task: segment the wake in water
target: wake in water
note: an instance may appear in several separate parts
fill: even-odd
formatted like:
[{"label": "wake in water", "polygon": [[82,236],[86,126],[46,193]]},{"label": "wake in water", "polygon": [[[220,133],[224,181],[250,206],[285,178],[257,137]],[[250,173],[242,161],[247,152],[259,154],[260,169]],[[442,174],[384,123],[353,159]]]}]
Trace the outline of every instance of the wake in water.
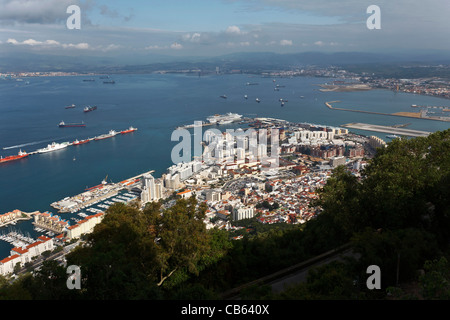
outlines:
[{"label": "wake in water", "polygon": [[54,139],[50,139],[39,141],[32,142],[18,145],[7,147],[3,147],[3,150],[5,150],[19,148],[27,146],[34,145],[42,143],[51,142],[63,139],[70,138],[68,137],[62,137],[64,138]]}]

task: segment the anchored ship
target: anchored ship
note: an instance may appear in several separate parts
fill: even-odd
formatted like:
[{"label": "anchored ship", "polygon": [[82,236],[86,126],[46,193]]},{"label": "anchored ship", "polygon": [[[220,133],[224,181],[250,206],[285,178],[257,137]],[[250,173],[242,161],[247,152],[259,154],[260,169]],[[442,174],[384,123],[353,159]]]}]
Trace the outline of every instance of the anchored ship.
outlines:
[{"label": "anchored ship", "polygon": [[66,142],[62,143],[58,143],[52,142],[52,144],[49,144],[47,147],[43,148],[37,150],[38,153],[45,153],[54,151],[62,149],[67,147],[71,143]]},{"label": "anchored ship", "polygon": [[27,157],[28,157],[28,153],[24,152],[23,152],[20,150],[18,154],[19,155],[8,156],[4,158],[0,156],[0,163],[2,163],[16,160],[21,159]]},{"label": "anchored ship", "polygon": [[95,137],[94,140],[101,140],[113,137],[119,133],[114,130],[110,130],[108,134],[105,134]]},{"label": "anchored ship", "polygon": [[77,139],[71,144],[75,145],[79,145],[87,143],[90,141],[89,139],[81,140],[80,141]]},{"label": "anchored ship", "polygon": [[93,111],[97,109],[97,106],[91,106],[93,107],[89,106],[87,106],[84,108],[84,112],[88,112]]},{"label": "anchored ship", "polygon": [[131,126],[127,129],[125,130],[123,130],[119,133],[124,134],[136,131],[138,129],[136,128],[135,128]]},{"label": "anchored ship", "polygon": [[67,124],[63,121],[62,120],[59,124],[59,127],[83,127],[87,126],[82,122],[83,123],[67,123]]}]

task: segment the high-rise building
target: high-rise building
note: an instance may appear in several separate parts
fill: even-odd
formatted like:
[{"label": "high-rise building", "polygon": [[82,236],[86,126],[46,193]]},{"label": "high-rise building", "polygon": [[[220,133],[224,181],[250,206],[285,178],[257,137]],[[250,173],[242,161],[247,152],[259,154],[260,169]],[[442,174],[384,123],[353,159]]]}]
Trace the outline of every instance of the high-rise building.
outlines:
[{"label": "high-rise building", "polygon": [[163,197],[163,185],[162,181],[158,180],[157,183],[154,178],[151,174],[147,174],[142,177],[142,187],[141,200],[143,203],[157,201]]}]

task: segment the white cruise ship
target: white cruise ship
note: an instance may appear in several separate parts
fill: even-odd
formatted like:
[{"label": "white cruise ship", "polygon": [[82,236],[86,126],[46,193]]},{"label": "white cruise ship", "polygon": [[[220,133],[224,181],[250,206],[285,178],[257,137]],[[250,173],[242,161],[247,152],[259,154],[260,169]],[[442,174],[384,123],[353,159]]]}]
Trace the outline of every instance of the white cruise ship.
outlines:
[{"label": "white cruise ship", "polygon": [[47,147],[43,148],[37,150],[38,153],[44,153],[59,150],[65,148],[71,144],[67,142],[61,143],[57,143],[53,142],[53,143],[48,145]]},{"label": "white cruise ship", "polygon": [[229,123],[240,120],[242,117],[243,116],[235,113],[230,113],[230,112],[224,115],[219,115],[217,114],[213,116],[208,117],[207,120],[211,123],[221,123],[222,121],[222,124],[227,123]]}]

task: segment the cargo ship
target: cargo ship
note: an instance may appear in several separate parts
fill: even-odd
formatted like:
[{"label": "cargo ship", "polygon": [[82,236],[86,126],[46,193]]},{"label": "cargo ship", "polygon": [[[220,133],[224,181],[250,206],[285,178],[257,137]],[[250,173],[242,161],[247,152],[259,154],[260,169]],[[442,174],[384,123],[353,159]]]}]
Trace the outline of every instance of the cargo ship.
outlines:
[{"label": "cargo ship", "polygon": [[97,109],[97,106],[91,106],[93,107],[89,106],[87,106],[84,108],[84,112],[88,112],[93,111]]},{"label": "cargo ship", "polygon": [[130,133],[135,131],[138,129],[136,128],[135,128],[131,126],[129,128],[120,132],[122,134]]},{"label": "cargo ship", "polygon": [[71,144],[75,145],[79,145],[87,143],[90,141],[89,139],[81,140],[80,141],[77,139]]},{"label": "cargo ship", "polygon": [[66,105],[65,109],[75,108],[76,107],[75,104],[71,104],[73,105],[67,106]]},{"label": "cargo ship", "polygon": [[81,123],[67,123],[67,124],[63,121],[62,120],[59,124],[59,126],[60,128],[65,127],[86,127],[86,126],[83,122]]},{"label": "cargo ship", "polygon": [[91,190],[104,188],[102,187],[108,184],[107,180],[108,176],[108,174],[105,178],[105,179],[102,180],[101,184],[91,187],[86,187],[85,191],[89,191]]},{"label": "cargo ship", "polygon": [[110,130],[108,134],[105,134],[95,137],[94,140],[101,140],[113,137],[119,133],[114,130]]},{"label": "cargo ship", "polygon": [[18,154],[19,155],[8,156],[4,158],[0,156],[0,163],[2,163],[16,160],[21,159],[27,157],[28,157],[28,153],[24,152],[23,152],[20,150]]},{"label": "cargo ship", "polygon": [[67,147],[71,143],[66,142],[62,143],[57,143],[53,142],[53,143],[48,145],[47,147],[43,148],[37,150],[38,153],[45,153],[54,151],[63,149]]}]

